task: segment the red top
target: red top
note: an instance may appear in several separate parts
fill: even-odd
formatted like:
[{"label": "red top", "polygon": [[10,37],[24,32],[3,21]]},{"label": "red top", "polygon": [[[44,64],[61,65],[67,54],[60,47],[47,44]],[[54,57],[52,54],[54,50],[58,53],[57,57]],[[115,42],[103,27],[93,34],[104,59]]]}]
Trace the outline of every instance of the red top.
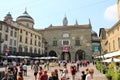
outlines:
[{"label": "red top", "polygon": [[41,76],[41,80],[48,80],[48,75],[46,74],[42,74]]}]

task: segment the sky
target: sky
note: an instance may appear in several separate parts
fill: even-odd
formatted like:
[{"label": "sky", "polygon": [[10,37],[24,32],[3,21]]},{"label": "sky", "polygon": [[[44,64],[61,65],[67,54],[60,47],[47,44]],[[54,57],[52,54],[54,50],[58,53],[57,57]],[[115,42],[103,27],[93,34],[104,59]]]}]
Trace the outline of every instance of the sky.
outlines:
[{"label": "sky", "polygon": [[62,26],[63,24],[62,22],[64,17],[66,16],[68,20],[68,25],[74,25],[77,19],[78,24],[82,25],[84,24],[88,24],[89,22],[89,18],[91,21],[92,29],[98,33],[100,28],[110,28],[118,21],[117,6],[117,0],[1,0],[0,3],[1,3],[0,8],[0,20],[4,20],[4,18],[9,11],[12,15],[14,22],[18,16],[23,15],[21,14],[25,11],[25,7],[26,8],[29,15],[33,18],[35,23],[34,28],[38,29],[42,29],[46,28],[50,25],[52,24],[54,26]]}]

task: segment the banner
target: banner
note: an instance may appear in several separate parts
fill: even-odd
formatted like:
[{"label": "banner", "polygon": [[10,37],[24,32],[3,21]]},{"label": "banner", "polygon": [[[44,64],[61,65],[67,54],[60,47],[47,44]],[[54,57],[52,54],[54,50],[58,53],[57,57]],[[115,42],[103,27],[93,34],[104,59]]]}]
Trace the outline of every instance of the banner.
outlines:
[{"label": "banner", "polygon": [[69,46],[65,45],[63,47],[63,52],[68,52],[69,50]]}]

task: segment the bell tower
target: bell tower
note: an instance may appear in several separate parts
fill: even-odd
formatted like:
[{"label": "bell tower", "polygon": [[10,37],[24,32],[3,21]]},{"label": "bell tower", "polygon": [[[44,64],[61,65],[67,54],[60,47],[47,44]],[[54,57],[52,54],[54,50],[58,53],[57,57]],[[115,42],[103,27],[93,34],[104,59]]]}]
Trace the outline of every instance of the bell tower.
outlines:
[{"label": "bell tower", "polygon": [[118,12],[118,18],[120,21],[120,0],[118,0],[117,4]]},{"label": "bell tower", "polygon": [[66,15],[63,20],[63,26],[67,26],[68,25],[68,21]]}]

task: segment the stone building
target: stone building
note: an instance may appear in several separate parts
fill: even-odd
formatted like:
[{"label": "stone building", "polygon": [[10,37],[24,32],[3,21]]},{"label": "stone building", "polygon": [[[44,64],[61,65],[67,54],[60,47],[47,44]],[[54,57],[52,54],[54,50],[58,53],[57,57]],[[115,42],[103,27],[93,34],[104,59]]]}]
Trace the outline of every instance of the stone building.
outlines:
[{"label": "stone building", "polygon": [[92,28],[90,20],[88,24],[80,25],[77,22],[73,25],[68,25],[68,21],[66,16],[63,20],[63,26],[54,26],[50,25],[50,26],[42,30],[40,29],[34,29],[34,19],[25,11],[23,14],[17,17],[16,21],[13,21],[11,14],[9,13],[6,15],[4,21],[0,21],[0,31],[1,29],[0,35],[0,39],[1,47],[0,49],[3,54],[5,53],[6,49],[9,49],[9,54],[12,55],[21,55],[25,56],[25,55],[29,56],[33,55],[33,57],[36,53],[36,57],[41,55],[44,56],[55,56],[59,58],[57,59],[63,60],[74,61],[86,59],[87,60],[92,60],[93,53],[98,52],[99,43],[99,39],[96,33],[97,32],[92,31]]},{"label": "stone building", "polygon": [[47,56],[55,56],[62,60],[74,61],[79,60],[84,60],[82,59],[91,60],[92,58],[93,51],[92,38],[92,28],[90,20],[88,24],[80,25],[76,22],[75,25],[68,25],[68,21],[66,16],[63,20],[63,26],[54,26],[50,25],[49,27],[44,29],[43,32],[44,37],[47,43],[46,45],[47,45],[46,49],[45,49],[47,53]]}]

